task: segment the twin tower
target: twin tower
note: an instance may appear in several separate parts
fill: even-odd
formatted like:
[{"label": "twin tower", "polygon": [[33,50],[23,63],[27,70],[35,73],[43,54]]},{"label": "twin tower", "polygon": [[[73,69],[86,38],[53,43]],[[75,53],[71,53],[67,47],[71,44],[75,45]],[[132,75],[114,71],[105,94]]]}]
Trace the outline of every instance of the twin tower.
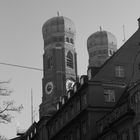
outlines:
[{"label": "twin tower", "polygon": [[[56,111],[56,104],[60,99],[60,97],[66,95],[68,90],[71,89],[74,84],[78,79],[77,78],[77,55],[75,49],[75,37],[76,31],[75,27],[73,23],[69,18],[61,16],[57,16],[52,18],[45,22],[42,28],[43,37],[44,43],[43,66],[42,92],[43,93],[42,98],[42,102],[40,106],[40,119],[44,116],[52,116]],[[100,67],[117,49],[117,42],[115,36],[109,32],[105,31],[103,31],[100,29],[101,30],[93,34],[88,38],[87,43],[87,47],[89,55],[89,66],[87,67]]]}]

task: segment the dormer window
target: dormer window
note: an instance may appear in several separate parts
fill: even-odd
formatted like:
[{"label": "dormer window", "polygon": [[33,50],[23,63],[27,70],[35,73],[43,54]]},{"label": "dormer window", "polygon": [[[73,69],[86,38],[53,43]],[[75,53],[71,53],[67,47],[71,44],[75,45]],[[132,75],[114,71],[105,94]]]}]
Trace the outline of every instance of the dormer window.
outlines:
[{"label": "dormer window", "polygon": [[113,50],[109,50],[109,56],[112,56],[114,52]]},{"label": "dormer window", "polygon": [[117,77],[124,78],[125,75],[124,70],[124,66],[120,65],[119,65],[115,67],[115,76]]},{"label": "dormer window", "polygon": [[73,68],[73,54],[69,51],[67,54],[67,67],[72,68]]}]

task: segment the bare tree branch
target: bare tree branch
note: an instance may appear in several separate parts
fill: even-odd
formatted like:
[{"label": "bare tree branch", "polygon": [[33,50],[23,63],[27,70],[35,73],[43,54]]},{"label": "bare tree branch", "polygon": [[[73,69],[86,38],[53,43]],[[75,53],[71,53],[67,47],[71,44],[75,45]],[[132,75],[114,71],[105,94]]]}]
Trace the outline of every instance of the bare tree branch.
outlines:
[{"label": "bare tree branch", "polygon": [[13,91],[14,90],[9,90],[5,88],[0,88],[0,95],[3,96],[9,96]]},{"label": "bare tree branch", "polygon": [[0,140],[9,140],[4,136],[0,135]]},{"label": "bare tree branch", "polygon": [[[11,113],[14,112],[20,112],[23,108],[23,106],[22,105],[16,106],[15,105],[13,100],[9,101],[3,101],[3,105],[0,106],[0,123],[7,123],[11,122],[11,120],[13,117]],[[2,88],[0,85],[0,96],[10,96],[10,94],[14,91],[12,90],[8,90],[8,88]],[[6,84],[10,82],[11,81],[4,81],[0,82],[0,84],[2,84],[6,83]]]},{"label": "bare tree branch", "polygon": [[0,84],[9,84],[11,81],[11,79],[4,81],[0,81]]},{"label": "bare tree branch", "polygon": [[0,114],[0,121],[7,123],[12,121],[10,120],[14,117],[9,114]]},{"label": "bare tree branch", "polygon": [[10,105],[13,105],[10,103],[8,104],[7,105],[1,112],[0,110],[0,114],[6,111]]}]

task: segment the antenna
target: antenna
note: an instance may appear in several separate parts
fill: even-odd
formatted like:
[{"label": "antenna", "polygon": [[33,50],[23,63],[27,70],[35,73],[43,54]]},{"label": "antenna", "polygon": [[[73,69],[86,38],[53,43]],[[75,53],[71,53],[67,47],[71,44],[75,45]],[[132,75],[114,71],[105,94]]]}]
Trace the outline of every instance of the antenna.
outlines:
[{"label": "antenna", "polygon": [[59,11],[57,11],[57,16],[59,16]]},{"label": "antenna", "polygon": [[102,27],[100,25],[100,31],[102,31]]},{"label": "antenna", "polygon": [[125,26],[123,24],[123,40],[121,41],[125,42]]},{"label": "antenna", "polygon": [[33,124],[33,93],[31,88],[31,124]]}]

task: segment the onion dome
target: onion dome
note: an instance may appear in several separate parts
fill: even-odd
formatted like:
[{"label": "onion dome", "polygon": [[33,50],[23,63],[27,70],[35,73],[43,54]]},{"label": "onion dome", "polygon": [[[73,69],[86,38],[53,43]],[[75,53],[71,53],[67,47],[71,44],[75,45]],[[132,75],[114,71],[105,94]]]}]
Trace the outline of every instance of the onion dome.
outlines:
[{"label": "onion dome", "polygon": [[117,47],[117,40],[115,36],[111,33],[107,31],[98,31],[89,36],[88,40],[87,41],[87,47],[89,48],[99,45],[114,45],[112,46]]},{"label": "onion dome", "polygon": [[99,31],[98,31],[89,36],[88,40],[87,41],[87,47],[89,55],[89,67],[92,66],[96,67],[100,67],[108,58],[114,54],[115,51],[116,53],[117,47],[117,40],[115,36],[111,33],[107,31],[103,31],[101,30]]},{"label": "onion dome", "polygon": [[50,35],[58,33],[62,33],[67,32],[65,33],[75,34],[76,30],[74,24],[69,18],[61,16],[56,16],[58,17],[54,17],[50,19],[45,22],[42,28],[42,32],[44,37],[50,36]]}]

